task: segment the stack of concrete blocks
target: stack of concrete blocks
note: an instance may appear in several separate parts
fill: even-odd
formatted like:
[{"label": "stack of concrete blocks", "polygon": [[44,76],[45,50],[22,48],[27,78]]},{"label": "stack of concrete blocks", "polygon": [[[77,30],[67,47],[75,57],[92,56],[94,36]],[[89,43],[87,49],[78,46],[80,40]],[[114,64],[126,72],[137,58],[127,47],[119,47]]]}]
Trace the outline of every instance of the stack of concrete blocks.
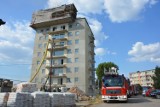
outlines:
[{"label": "stack of concrete blocks", "polygon": [[75,94],[67,93],[65,93],[63,94],[64,98],[64,105],[68,107],[76,105],[75,104]]},{"label": "stack of concrete blocks", "polygon": [[75,106],[75,94],[69,93],[61,93],[56,92],[52,93],[49,93],[49,94],[51,98],[51,107],[70,107]]},{"label": "stack of concrete blocks", "polygon": [[35,92],[30,94],[33,96],[33,107],[50,107],[50,100],[49,93],[43,92]]},{"label": "stack of concrete blocks", "polygon": [[7,103],[9,95],[9,93],[0,93],[0,107],[7,107]]},{"label": "stack of concrete blocks", "polygon": [[37,91],[38,91],[37,84],[35,83],[31,83],[23,82],[25,83],[21,83],[17,85],[17,89],[16,92],[27,92],[31,93]]},{"label": "stack of concrete blocks", "polygon": [[58,92],[53,92],[55,93],[49,93],[51,100],[51,107],[55,107],[59,106],[62,107],[60,106],[64,107],[64,98],[63,94]]},{"label": "stack of concrete blocks", "polygon": [[9,93],[9,99],[8,97],[7,107],[32,107],[32,99],[33,101],[31,94],[29,93],[19,92],[21,93]]}]

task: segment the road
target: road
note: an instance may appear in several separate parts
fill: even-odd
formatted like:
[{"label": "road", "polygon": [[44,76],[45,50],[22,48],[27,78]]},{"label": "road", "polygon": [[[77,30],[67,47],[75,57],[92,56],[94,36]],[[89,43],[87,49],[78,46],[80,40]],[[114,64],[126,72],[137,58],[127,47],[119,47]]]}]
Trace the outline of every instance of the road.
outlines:
[{"label": "road", "polygon": [[160,107],[160,99],[147,98],[140,96],[133,96],[131,99],[130,97],[127,103],[117,102],[103,103],[98,104],[89,106],[90,107]]}]

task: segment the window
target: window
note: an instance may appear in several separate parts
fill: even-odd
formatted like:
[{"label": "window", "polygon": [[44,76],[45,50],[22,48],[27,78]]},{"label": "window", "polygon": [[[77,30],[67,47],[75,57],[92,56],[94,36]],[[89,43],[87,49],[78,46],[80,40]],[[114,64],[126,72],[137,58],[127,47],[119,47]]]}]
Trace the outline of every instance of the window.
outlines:
[{"label": "window", "polygon": [[75,34],[77,37],[79,35],[79,31],[76,31]]},{"label": "window", "polygon": [[43,33],[43,29],[42,28],[40,32]]},{"label": "window", "polygon": [[42,44],[38,44],[38,48],[42,48]]},{"label": "window", "polygon": [[68,32],[68,36],[72,36],[72,32]]},{"label": "window", "polygon": [[62,63],[64,62],[63,59],[58,59],[58,65],[64,64]]},{"label": "window", "polygon": [[48,43],[44,43],[44,48],[46,48],[47,44]]},{"label": "window", "polygon": [[75,42],[75,44],[79,44],[79,39],[76,39]]},{"label": "window", "polygon": [[63,68],[55,68],[53,73],[55,74],[53,75],[62,75],[63,73]]},{"label": "window", "polygon": [[56,50],[58,51],[54,51],[53,54],[55,56],[63,56],[64,54],[64,50]]},{"label": "window", "polygon": [[60,42],[60,45],[64,46],[65,44],[65,42]]},{"label": "window", "polygon": [[77,49],[79,48],[75,49],[75,54],[78,54],[79,53],[79,49]]},{"label": "window", "polygon": [[79,68],[77,67],[75,67],[75,72],[78,72],[79,70]]},{"label": "window", "polygon": [[37,83],[38,82],[38,78],[35,78],[35,83]]},{"label": "window", "polygon": [[45,74],[45,69],[42,69],[42,74]]},{"label": "window", "polygon": [[46,64],[46,60],[45,61],[44,59],[43,64]]},{"label": "window", "polygon": [[61,29],[65,30],[65,26],[63,26],[65,25],[61,26]]},{"label": "window", "polygon": [[48,35],[45,35],[45,40],[48,40]]},{"label": "window", "polygon": [[72,41],[70,39],[67,43],[68,45],[72,45]]},{"label": "window", "polygon": [[78,23],[76,23],[76,27],[77,27],[81,24]]},{"label": "window", "polygon": [[52,31],[53,30],[54,32],[57,28],[58,27],[53,27]]},{"label": "window", "polygon": [[44,82],[45,84],[45,79],[43,77],[41,80],[42,85]]},{"label": "window", "polygon": [[78,77],[75,77],[75,82],[78,82]]},{"label": "window", "polygon": [[71,49],[67,49],[67,54],[71,54],[71,52],[72,54]]},{"label": "window", "polygon": [[67,78],[67,83],[70,83],[71,82],[70,78]]},{"label": "window", "polygon": [[37,56],[40,57],[41,56],[41,52],[37,52]]},{"label": "window", "polygon": [[71,68],[67,68],[66,71],[68,73],[72,72],[71,71]]},{"label": "window", "polygon": [[65,37],[65,34],[57,34],[53,36],[52,37],[52,38],[57,39],[61,39]]},{"label": "window", "polygon": [[69,24],[69,28],[72,28],[72,24]]},{"label": "window", "polygon": [[43,37],[41,36],[40,35],[39,40],[42,40]]},{"label": "window", "polygon": [[67,63],[71,63],[71,58],[68,58],[67,61]]},{"label": "window", "polygon": [[47,27],[46,32],[49,32],[49,28],[48,29]]},{"label": "window", "polygon": [[77,58],[75,58],[75,63],[77,63],[79,59]]},{"label": "window", "polygon": [[37,61],[37,65],[41,64],[40,63],[40,61]]}]

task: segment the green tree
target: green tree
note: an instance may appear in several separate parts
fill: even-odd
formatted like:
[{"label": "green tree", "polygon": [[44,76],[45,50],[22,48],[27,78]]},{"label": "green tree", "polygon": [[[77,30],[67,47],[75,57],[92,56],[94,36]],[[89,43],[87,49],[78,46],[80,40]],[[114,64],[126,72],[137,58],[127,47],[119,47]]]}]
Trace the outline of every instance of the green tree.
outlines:
[{"label": "green tree", "polygon": [[160,67],[156,66],[155,70],[155,74],[152,78],[154,82],[153,86],[155,87],[153,88],[160,89]]},{"label": "green tree", "polygon": [[99,89],[101,86],[101,82],[102,78],[104,75],[104,67],[106,70],[112,67],[114,67],[118,69],[120,68],[115,64],[112,62],[103,62],[105,63],[100,63],[97,68],[96,70],[96,74],[98,78],[99,82]]}]

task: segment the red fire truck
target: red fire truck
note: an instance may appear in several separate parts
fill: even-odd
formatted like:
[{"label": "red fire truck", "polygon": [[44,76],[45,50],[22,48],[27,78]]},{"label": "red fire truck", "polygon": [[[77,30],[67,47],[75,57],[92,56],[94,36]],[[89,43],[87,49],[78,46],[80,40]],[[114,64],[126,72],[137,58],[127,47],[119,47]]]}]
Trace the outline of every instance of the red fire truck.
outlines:
[{"label": "red fire truck", "polygon": [[127,79],[123,76],[125,75],[119,75],[116,69],[114,68],[109,69],[108,71],[106,70],[104,70],[104,74],[105,74],[102,79],[102,87],[101,89],[102,99],[104,102],[108,102],[112,100],[123,101],[123,102],[127,102],[128,100],[129,90],[128,92],[129,87]]}]

